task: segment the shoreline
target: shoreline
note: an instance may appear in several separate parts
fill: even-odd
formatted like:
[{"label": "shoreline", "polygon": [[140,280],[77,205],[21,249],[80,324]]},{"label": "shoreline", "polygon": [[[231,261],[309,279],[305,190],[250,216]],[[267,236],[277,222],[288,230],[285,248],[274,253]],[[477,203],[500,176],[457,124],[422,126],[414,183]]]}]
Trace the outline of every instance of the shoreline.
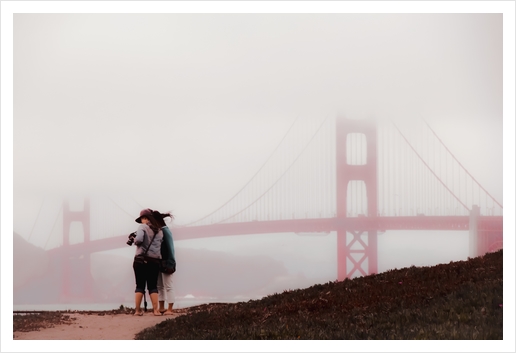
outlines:
[{"label": "shoreline", "polygon": [[165,320],[170,320],[182,315],[199,311],[208,310],[216,306],[225,305],[229,303],[208,303],[185,308],[174,309],[172,315],[153,316],[152,309],[148,309],[142,316],[134,316],[135,308],[122,307],[112,310],[33,310],[19,310],[13,311],[13,340],[133,340],[136,334],[147,328],[152,327]]},{"label": "shoreline", "polygon": [[[106,303],[103,302],[99,303],[70,303],[62,304],[58,303],[54,304],[14,304],[12,308],[14,312],[18,312],[25,311],[29,312],[36,311],[46,312],[51,311],[67,312],[78,311],[107,311],[118,310],[121,308],[134,308],[134,302],[117,302],[119,303],[113,302]],[[173,308],[179,310],[204,305],[220,303],[230,303],[245,302],[251,300],[255,300],[260,298],[243,297],[233,298],[216,298],[210,297],[190,298],[176,298]],[[152,305],[148,297],[147,298],[148,311]]]},{"label": "shoreline", "polygon": [[163,321],[173,319],[186,313],[189,309],[176,309],[172,315],[153,316],[152,310],[146,312],[141,316],[134,316],[134,309],[127,308],[123,310],[93,311],[13,311],[13,340],[134,340],[135,335],[146,328],[154,326]]}]

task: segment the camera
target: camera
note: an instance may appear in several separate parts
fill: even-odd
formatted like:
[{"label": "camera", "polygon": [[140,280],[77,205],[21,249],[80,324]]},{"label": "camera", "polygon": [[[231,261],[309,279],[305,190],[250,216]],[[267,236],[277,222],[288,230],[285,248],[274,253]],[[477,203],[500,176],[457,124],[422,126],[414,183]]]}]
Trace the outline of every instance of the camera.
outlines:
[{"label": "camera", "polygon": [[129,239],[126,244],[130,246],[133,245],[134,241],[134,239],[136,236],[136,232],[131,233],[128,237]]}]

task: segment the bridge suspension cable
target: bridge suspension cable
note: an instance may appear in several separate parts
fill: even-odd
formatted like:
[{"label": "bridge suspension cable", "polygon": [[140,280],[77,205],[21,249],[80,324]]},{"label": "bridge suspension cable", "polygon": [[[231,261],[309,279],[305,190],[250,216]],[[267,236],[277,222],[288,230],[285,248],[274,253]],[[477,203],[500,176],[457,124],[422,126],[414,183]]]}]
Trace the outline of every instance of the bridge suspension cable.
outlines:
[{"label": "bridge suspension cable", "polygon": [[246,206],[245,208],[234,214],[216,223],[221,223],[225,222],[230,219],[234,218],[234,217],[248,209],[257,202],[261,199],[280,181],[296,163],[301,156],[305,151],[319,132],[327,120],[329,116],[327,116],[325,120],[321,123],[319,127],[298,155],[287,169],[280,176],[277,180],[273,182],[271,186],[265,190],[262,194],[251,203]]},{"label": "bridge suspension cable", "polygon": [[425,123],[432,133],[442,145],[450,155],[467,174],[478,186],[480,188],[501,208],[503,208],[502,204],[501,204],[483,187],[482,186],[460,162],[455,156],[447,147],[435,132],[425,120],[424,121]]},{"label": "bridge suspension cable", "polygon": [[43,198],[43,200],[38,211],[37,217],[36,218],[33,224],[31,231],[27,240],[28,241],[30,241],[31,238],[35,227],[36,225],[42,210],[45,200],[45,198]]},{"label": "bridge suspension cable", "polygon": [[[292,188],[299,187],[308,177],[317,178],[318,169],[314,166],[322,164],[315,156],[310,155],[311,161],[305,165],[307,169],[292,176],[290,183],[286,183],[280,191],[276,186],[292,168],[297,162],[328,120],[329,116],[318,121],[311,119],[306,122],[312,125],[317,124],[315,129],[307,128],[302,124],[298,124],[299,116],[290,127],[267,160],[247,183],[229,200],[216,210],[196,221],[183,225],[183,227],[195,225],[220,223],[231,219],[238,221],[279,219],[287,216],[288,212],[308,214],[306,207],[310,204],[304,199],[299,199],[300,192],[292,192]],[[308,184],[306,190],[317,204],[321,198],[319,193],[315,191],[312,185]],[[258,203],[259,199],[264,202]],[[234,218],[238,215],[238,220]]]},{"label": "bridge suspension cable", "polygon": [[426,162],[412,145],[404,135],[399,129],[395,123],[393,123],[396,129],[411,149],[421,161],[425,166],[436,178],[443,186],[448,192],[450,192],[453,197],[469,212],[470,210],[448,187],[441,179],[429,166]]},{"label": "bridge suspension cable", "polygon": [[[130,217],[130,218],[134,217],[134,214],[131,214],[124,209],[114,200],[109,196],[106,197],[114,204],[114,205],[124,213]],[[139,203],[134,200],[133,200],[141,209],[145,208],[139,204]]]},{"label": "bridge suspension cable", "polygon": [[[331,214],[335,207],[335,146],[321,130],[328,120],[328,116],[308,130],[304,127],[296,127],[299,117],[294,121],[271,154],[247,183],[227,201],[211,213],[197,220],[180,226],[184,227],[205,224],[215,224],[231,221],[240,222],[264,220],[305,218],[309,215],[322,218],[322,213]],[[407,135],[393,121],[389,129],[377,130],[377,194],[378,215],[386,216],[447,215],[467,215],[474,205],[484,199],[482,192],[501,208],[501,204],[494,199],[462,165],[425,121],[426,127],[417,124],[417,130]],[[364,181],[351,179],[348,185],[347,217],[361,216],[367,213],[367,197]],[[367,164],[368,142],[362,134],[351,134],[347,138],[347,164]],[[313,143],[314,139],[320,134],[324,135],[325,148]],[[487,202],[480,208],[493,215],[497,210],[488,207]]]},{"label": "bridge suspension cable", "polygon": [[[378,132],[378,169],[379,173],[378,182],[378,200],[379,214],[384,216],[441,215],[468,215],[474,204],[481,208],[481,214],[492,215],[498,214],[503,208],[457,159],[425,120],[425,124],[416,124],[411,132],[406,133],[391,120],[390,125],[386,125]],[[405,127],[410,128],[410,124]]]},{"label": "bridge suspension cable", "polygon": [[286,138],[289,134],[292,129],[299,119],[298,115],[282,138],[276,147],[266,160],[258,170],[242,188],[232,197],[226,202],[218,208],[209,214],[195,221],[189,223],[181,226],[186,227],[201,222],[216,213],[227,205],[239,195],[254,179],[263,169],[275,154]]},{"label": "bridge suspension cable", "polygon": [[[62,215],[63,211],[61,208],[55,219],[51,230],[48,234],[45,244],[43,248],[43,249],[47,250],[47,246],[50,239],[53,233],[58,220],[61,215]],[[61,243],[57,245],[60,246],[63,244]]]}]

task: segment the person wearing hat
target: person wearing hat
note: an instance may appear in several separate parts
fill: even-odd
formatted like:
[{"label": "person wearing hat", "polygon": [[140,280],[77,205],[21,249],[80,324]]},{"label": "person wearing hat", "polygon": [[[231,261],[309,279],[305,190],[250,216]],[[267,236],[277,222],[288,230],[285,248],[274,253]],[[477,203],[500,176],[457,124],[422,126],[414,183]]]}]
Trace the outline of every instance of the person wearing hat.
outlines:
[{"label": "person wearing hat", "polygon": [[161,255],[161,245],[163,238],[163,233],[159,224],[155,218],[151,209],[145,209],[140,212],[140,216],[135,221],[141,224],[135,233],[134,240],[136,247],[135,258],[133,262],[133,266],[136,284],[135,295],[135,315],[142,316],[143,312],[141,309],[141,302],[145,292],[145,286],[147,288],[153,308],[153,313],[156,317],[161,315],[158,306],[158,292],[157,285]]}]

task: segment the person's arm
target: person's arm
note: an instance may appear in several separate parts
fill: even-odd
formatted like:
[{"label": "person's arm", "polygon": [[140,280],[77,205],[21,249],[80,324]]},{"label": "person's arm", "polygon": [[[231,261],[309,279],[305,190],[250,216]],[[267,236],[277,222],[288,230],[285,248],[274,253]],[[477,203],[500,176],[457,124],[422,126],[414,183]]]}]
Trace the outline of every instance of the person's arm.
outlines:
[{"label": "person's arm", "polygon": [[137,246],[142,244],[144,239],[145,232],[144,231],[143,226],[140,226],[136,232],[136,236],[134,242]]}]

